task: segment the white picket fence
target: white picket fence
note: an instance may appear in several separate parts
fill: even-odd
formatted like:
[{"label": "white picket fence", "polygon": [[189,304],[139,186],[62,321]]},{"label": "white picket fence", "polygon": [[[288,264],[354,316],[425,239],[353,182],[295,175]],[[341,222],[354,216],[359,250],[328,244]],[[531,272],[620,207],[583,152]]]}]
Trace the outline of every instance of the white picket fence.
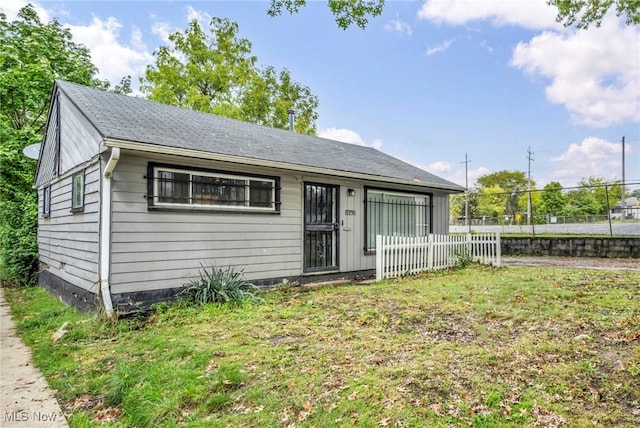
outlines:
[{"label": "white picket fence", "polygon": [[376,235],[376,280],[414,274],[425,271],[450,268],[454,266],[461,257],[469,257],[472,261],[497,266],[501,264],[500,233],[485,233],[481,234],[449,235],[431,235],[420,237],[392,236]]}]

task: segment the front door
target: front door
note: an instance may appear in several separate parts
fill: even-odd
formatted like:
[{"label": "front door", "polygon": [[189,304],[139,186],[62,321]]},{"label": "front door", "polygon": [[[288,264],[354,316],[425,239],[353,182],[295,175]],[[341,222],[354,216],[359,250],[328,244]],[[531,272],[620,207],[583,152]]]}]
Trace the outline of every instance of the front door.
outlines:
[{"label": "front door", "polygon": [[338,269],[338,235],[339,231],[338,216],[338,187],[324,184],[305,183],[304,198],[304,216],[305,220],[304,231],[304,272],[312,272]]}]

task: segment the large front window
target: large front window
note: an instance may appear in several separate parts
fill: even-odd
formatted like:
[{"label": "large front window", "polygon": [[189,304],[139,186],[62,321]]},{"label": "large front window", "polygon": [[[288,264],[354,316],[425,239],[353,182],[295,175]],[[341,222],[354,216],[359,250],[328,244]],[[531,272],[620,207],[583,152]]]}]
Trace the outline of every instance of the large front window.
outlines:
[{"label": "large front window", "polygon": [[430,195],[413,194],[367,189],[366,194],[366,250],[374,250],[376,245],[376,235],[403,236],[427,236],[430,232]]},{"label": "large front window", "polygon": [[237,175],[232,173],[185,169],[153,165],[149,167],[152,179],[150,187],[152,194],[149,198],[149,205],[156,207],[229,209],[234,210],[279,211],[278,192],[278,179],[270,177]]}]

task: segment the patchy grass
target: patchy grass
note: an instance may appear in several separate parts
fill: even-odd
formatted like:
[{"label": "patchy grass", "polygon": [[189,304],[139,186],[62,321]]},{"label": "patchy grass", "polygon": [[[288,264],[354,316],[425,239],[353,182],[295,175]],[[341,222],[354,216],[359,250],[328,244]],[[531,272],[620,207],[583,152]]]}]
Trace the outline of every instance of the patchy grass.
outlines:
[{"label": "patchy grass", "polygon": [[[542,268],[485,268],[474,266],[461,270],[435,273],[365,286],[343,286],[313,290],[297,287],[267,293],[263,302],[233,306],[206,305],[199,308],[165,305],[146,318],[120,320],[117,324],[81,315],[62,306],[39,288],[7,290],[17,325],[57,395],[72,427],[99,426],[181,426],[196,427],[219,426],[474,426],[478,427],[559,426],[638,426],[640,422],[640,273]],[[65,321],[72,321],[68,335],[53,344],[50,335]]]}]

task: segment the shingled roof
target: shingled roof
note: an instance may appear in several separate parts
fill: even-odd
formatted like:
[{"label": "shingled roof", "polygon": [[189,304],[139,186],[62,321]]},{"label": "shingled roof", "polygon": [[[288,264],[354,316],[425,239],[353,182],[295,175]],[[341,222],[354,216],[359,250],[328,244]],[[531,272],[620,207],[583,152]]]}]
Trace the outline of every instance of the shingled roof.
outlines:
[{"label": "shingled roof", "polygon": [[162,153],[164,148],[175,148],[244,158],[259,165],[261,160],[299,167],[312,167],[333,170],[337,176],[341,173],[355,173],[395,180],[404,183],[462,192],[462,187],[397,159],[371,147],[360,146],[249,123],[219,116],[167,105],[62,81],[57,81],[56,85],[74,104],[104,138],[153,145],[155,152]]}]

